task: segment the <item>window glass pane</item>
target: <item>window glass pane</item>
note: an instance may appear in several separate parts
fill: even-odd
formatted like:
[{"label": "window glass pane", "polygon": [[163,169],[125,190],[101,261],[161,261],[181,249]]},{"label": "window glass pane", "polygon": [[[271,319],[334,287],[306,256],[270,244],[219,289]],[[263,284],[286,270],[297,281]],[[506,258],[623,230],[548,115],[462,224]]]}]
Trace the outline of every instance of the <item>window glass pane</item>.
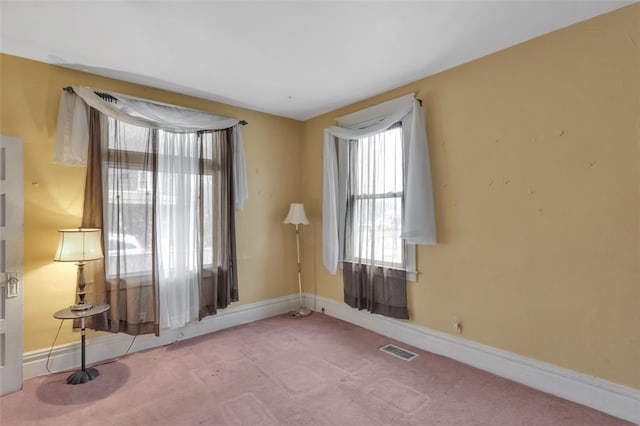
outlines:
[{"label": "window glass pane", "polygon": [[356,189],[356,194],[381,194],[393,192],[399,192],[403,191],[402,154],[402,127],[395,127],[372,136],[358,140],[358,145],[356,163],[358,182]]},{"label": "window glass pane", "polygon": [[350,143],[351,163],[350,177],[351,181],[349,198],[350,236],[347,240],[346,257],[356,261],[369,262],[381,266],[404,267],[404,244],[400,237],[402,226],[403,192],[403,172],[402,127],[396,126],[383,132]]},{"label": "window glass pane", "polygon": [[[179,211],[198,219],[196,209],[202,201],[202,224],[197,220],[188,224],[192,228],[203,227],[202,246],[203,266],[221,265],[220,253],[222,247],[213,247],[215,240],[219,246],[222,242],[214,235],[222,235],[221,224],[214,209],[214,201],[221,190],[218,170],[213,161],[215,149],[211,149],[211,143],[204,143],[202,152],[197,134],[175,134],[158,130],[150,130],[109,119],[107,174],[108,190],[106,203],[107,215],[105,219],[106,269],[108,277],[118,274],[122,276],[150,273],[152,269],[152,256],[153,214],[152,207],[154,184],[156,188],[156,222],[158,246],[165,249],[158,252],[159,264],[172,269],[172,260],[176,255],[176,250],[172,248],[179,235],[198,235],[197,239],[191,240],[189,252],[180,254],[183,258],[194,259],[200,256],[200,233],[192,229],[186,232],[170,224],[176,221],[175,217],[166,213],[174,210],[180,205]],[[155,158],[159,168],[156,183],[150,169]],[[157,139],[155,155],[151,148],[152,136]],[[203,135],[210,142],[213,135]],[[198,160],[201,154],[205,161]],[[201,166],[205,171],[200,176]]]},{"label": "window glass pane", "polygon": [[401,209],[402,199],[398,197],[388,197],[390,198],[366,199],[359,199],[354,201],[352,236],[352,246],[355,258],[361,260],[373,260],[376,264],[387,265],[404,265],[404,247],[400,237],[401,231]]},{"label": "window glass pane", "polygon": [[[212,188],[213,182],[213,177],[209,175],[202,176],[203,188],[203,236],[202,234],[203,242],[203,265],[221,265],[219,263],[214,262],[213,255],[213,232],[214,225],[212,216],[213,208]],[[219,249],[215,251],[219,254]]]},{"label": "window glass pane", "polygon": [[152,224],[151,211],[152,184],[151,179],[151,173],[134,169],[118,169],[114,167],[108,167],[108,180],[109,184],[107,206],[107,216],[108,234],[105,242],[107,251],[106,267],[108,276],[114,276],[118,270],[124,275],[134,275],[151,270],[151,228]]},{"label": "window glass pane", "polygon": [[143,153],[148,151],[148,145],[150,142],[149,135],[150,131],[149,129],[128,124],[121,122],[109,117],[108,120],[108,132],[109,136],[108,145],[108,150],[124,150]]}]

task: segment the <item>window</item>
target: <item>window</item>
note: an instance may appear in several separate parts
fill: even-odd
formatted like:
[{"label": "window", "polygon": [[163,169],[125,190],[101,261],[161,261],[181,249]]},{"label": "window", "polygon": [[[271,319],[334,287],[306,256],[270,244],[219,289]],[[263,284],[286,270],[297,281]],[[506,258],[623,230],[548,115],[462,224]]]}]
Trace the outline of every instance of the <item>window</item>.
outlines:
[{"label": "window", "polygon": [[374,264],[380,266],[402,269],[406,268],[405,244],[401,238],[404,197],[403,168],[402,129],[401,124],[397,123],[388,129],[367,137],[348,141],[349,177],[347,200],[347,235],[345,253],[345,260],[353,262]]},{"label": "window", "polygon": [[435,226],[428,152],[424,122],[424,113],[413,93],[339,118],[338,125],[324,128],[323,165],[323,262],[329,273],[337,273],[338,265],[342,264],[344,300],[349,306],[396,318],[408,319],[406,281],[416,279],[415,244],[435,244]]},{"label": "window", "polygon": [[361,264],[401,272],[406,271],[406,279],[416,280],[416,244],[430,245],[436,243],[435,224],[428,147],[424,123],[424,111],[413,93],[337,118],[337,125],[324,128],[323,157],[323,199],[322,256],[324,265],[330,273],[336,274],[341,264]]},{"label": "window", "polygon": [[108,128],[107,153],[107,182],[105,226],[107,232],[105,242],[107,255],[105,262],[107,277],[139,275],[152,272],[152,242],[150,237],[152,233],[152,174],[150,165],[151,159],[146,153],[152,144],[152,130],[127,124],[107,117]]},{"label": "window", "polygon": [[105,262],[95,262],[91,290],[97,302],[110,304],[109,319],[98,328],[134,334],[160,333],[160,329],[175,329],[214,313],[239,299],[236,265],[234,208],[240,210],[247,197],[246,174],[241,126],[247,123],[228,117],[80,86],[64,88],[61,96],[56,144],[56,160],[64,162],[82,162],[85,147],[87,168],[82,227],[103,228]]},{"label": "window", "polygon": [[[176,245],[172,243],[176,238],[185,238],[185,232],[175,227],[176,210],[196,211],[196,204],[203,203],[202,220],[193,221],[187,220],[192,231],[201,226],[203,233],[189,232],[190,238],[185,244],[193,250],[192,256],[201,256],[203,266],[220,265],[221,259],[213,260],[212,202],[213,176],[220,168],[214,164],[212,149],[204,149],[202,162],[198,159],[199,138],[213,136],[200,134],[175,134],[156,129],[141,128],[108,117],[107,172],[108,190],[106,200],[106,227],[108,231],[105,243],[107,247],[106,272],[108,277],[149,275],[152,269],[153,221],[158,221],[156,228],[161,231],[156,233],[160,257],[159,265],[173,265]],[[153,163],[168,165],[172,167],[161,167],[153,174]],[[201,262],[188,262],[188,269],[195,269]],[[157,204],[154,211],[154,187]]]}]

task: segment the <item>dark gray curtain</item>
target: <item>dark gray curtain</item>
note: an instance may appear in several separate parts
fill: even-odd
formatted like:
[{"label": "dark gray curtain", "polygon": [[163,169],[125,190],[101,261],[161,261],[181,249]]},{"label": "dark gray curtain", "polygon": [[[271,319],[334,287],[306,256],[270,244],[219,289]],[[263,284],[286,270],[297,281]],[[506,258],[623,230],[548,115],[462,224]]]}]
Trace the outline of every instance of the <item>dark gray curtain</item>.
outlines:
[{"label": "dark gray curtain", "polygon": [[409,319],[407,304],[406,281],[406,271],[371,265],[343,262],[344,301],[351,307],[394,318]]},{"label": "dark gray curtain", "polygon": [[[89,132],[89,142],[87,162],[87,171],[85,183],[83,214],[81,226],[88,228],[99,228],[104,230],[102,202],[102,180],[101,167],[94,167],[102,162],[102,155],[100,146],[102,126],[99,111],[90,107]],[[86,268],[93,272],[87,275],[94,278],[88,282],[88,289],[87,300],[93,304],[100,304],[109,303],[106,290],[105,271],[104,259],[88,262]],[[108,312],[87,318],[86,323],[88,328],[105,331],[109,329],[109,317],[112,312]],[[103,253],[105,253],[104,236],[103,231],[101,244]],[[74,320],[74,327],[80,327],[79,320]]]},{"label": "dark gray curtain", "polygon": [[[213,158],[219,160],[211,163],[214,170],[207,170],[207,162],[201,161],[200,180],[209,174],[213,175],[212,191],[213,199],[217,206],[214,212],[209,238],[216,243],[212,254],[213,262],[217,267],[206,268],[203,264],[203,273],[199,285],[199,301],[200,305],[199,314],[200,319],[217,313],[217,309],[225,308],[231,303],[239,300],[236,263],[235,219],[235,203],[233,186],[234,166],[232,139],[233,131],[230,129],[220,131],[200,133],[201,146],[204,151],[211,150]],[[200,200],[206,200],[205,195],[201,193]],[[201,191],[207,185],[201,184]],[[205,211],[203,205],[201,212]],[[206,241],[206,237],[200,240]]]}]

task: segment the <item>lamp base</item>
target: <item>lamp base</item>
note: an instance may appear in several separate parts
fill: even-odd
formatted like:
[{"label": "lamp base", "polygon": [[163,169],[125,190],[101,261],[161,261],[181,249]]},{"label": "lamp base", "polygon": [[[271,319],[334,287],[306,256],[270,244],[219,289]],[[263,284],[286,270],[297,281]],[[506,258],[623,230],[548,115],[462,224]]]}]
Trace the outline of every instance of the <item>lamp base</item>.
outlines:
[{"label": "lamp base", "polygon": [[83,370],[80,370],[73,373],[67,378],[67,384],[80,384],[85,383],[94,379],[100,374],[97,369],[89,367]]},{"label": "lamp base", "polygon": [[299,308],[289,312],[288,316],[291,318],[299,318],[306,317],[312,314],[313,312],[312,310],[305,308]]}]

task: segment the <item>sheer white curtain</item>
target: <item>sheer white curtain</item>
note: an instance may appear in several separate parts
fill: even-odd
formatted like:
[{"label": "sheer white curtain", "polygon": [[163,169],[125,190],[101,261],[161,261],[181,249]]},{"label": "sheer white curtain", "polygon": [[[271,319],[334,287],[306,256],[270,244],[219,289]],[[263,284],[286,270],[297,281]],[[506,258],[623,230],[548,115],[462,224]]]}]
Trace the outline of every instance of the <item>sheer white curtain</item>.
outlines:
[{"label": "sheer white curtain", "polygon": [[402,226],[403,187],[402,146],[402,126],[395,127],[374,135],[358,140],[348,141],[349,168],[351,172],[348,184],[347,217],[352,218],[346,222],[345,239],[345,261],[382,265],[387,267],[404,268],[406,255],[404,245],[401,238]]},{"label": "sheer white curtain", "polygon": [[[233,128],[232,140],[234,165],[234,197],[236,210],[242,210],[244,203],[248,198],[248,190],[242,132],[241,127],[245,123],[237,119],[186,108],[149,101],[113,92],[109,92],[82,86],[70,86],[61,92],[54,150],[54,163],[68,165],[86,165],[89,139],[89,108],[94,108],[107,116],[114,118],[124,123],[146,128],[154,128],[176,133],[195,132],[205,130]],[[116,100],[116,103],[107,101],[110,98]]]},{"label": "sheer white curtain", "polygon": [[[199,317],[199,288],[203,262],[200,195],[211,191],[210,179],[200,177],[200,152],[202,148],[196,133],[179,134],[133,126],[108,117],[106,162],[108,173],[103,177],[107,189],[105,204],[107,259],[107,278],[116,286],[129,286],[129,294],[144,292],[144,288],[155,279],[158,284],[160,315],[160,329],[170,329],[181,327]],[[132,310],[146,313],[152,310],[142,298],[134,297],[133,303],[140,304]],[[208,212],[213,208],[210,195]]]},{"label": "sheer white curtain", "polygon": [[344,302],[352,307],[391,317],[409,319],[406,286],[407,278],[415,279],[415,244],[431,244],[435,242],[435,226],[429,160],[421,105],[411,94],[373,108],[377,116],[369,117],[359,113],[350,127],[333,126],[325,129],[324,154],[323,223],[323,260],[326,268],[333,273],[337,272],[338,263],[342,263]]},{"label": "sheer white curtain", "polygon": [[200,230],[201,223],[199,201],[201,181],[199,171],[199,155],[200,145],[196,134],[178,134],[159,131],[158,136],[156,191],[159,197],[156,203],[156,224],[157,270],[159,286],[160,317],[160,328],[177,328],[199,318],[199,283],[201,279],[202,251],[200,250],[202,234]]},{"label": "sheer white curtain", "polygon": [[368,138],[390,128],[396,123],[402,123],[402,149],[405,167],[403,171],[404,193],[404,207],[401,228],[401,238],[408,244],[436,244],[436,234],[431,176],[428,148],[424,123],[424,112],[418,100],[411,94],[393,101],[393,108],[362,126],[351,128],[332,126],[324,130],[323,165],[323,263],[330,272],[335,274],[339,263],[344,260],[346,203],[346,196],[349,174],[345,159],[348,154],[347,146],[349,140]]}]

